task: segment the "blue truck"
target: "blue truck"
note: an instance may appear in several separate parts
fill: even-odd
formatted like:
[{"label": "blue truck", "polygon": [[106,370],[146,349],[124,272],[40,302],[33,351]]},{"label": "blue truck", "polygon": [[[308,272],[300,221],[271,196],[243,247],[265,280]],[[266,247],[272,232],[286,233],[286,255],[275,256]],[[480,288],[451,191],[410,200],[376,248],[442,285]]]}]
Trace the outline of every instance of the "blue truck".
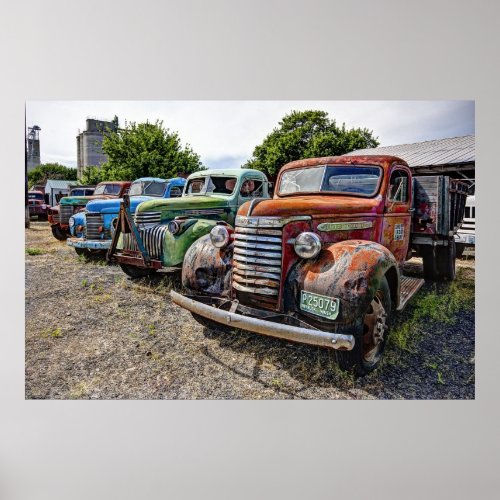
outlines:
[{"label": "blue truck", "polygon": [[[85,211],[74,214],[69,221],[69,226],[71,237],[67,239],[67,244],[75,249],[76,253],[88,257],[97,257],[104,258],[112,240],[112,236],[118,219],[121,199],[104,199],[102,200],[94,200],[88,203]],[[130,200],[130,209],[133,214],[138,205],[145,201],[162,198],[172,198],[182,196],[183,189],[186,182],[183,178],[174,178],[166,180],[161,178],[145,177],[136,180],[131,184],[129,192]]]}]

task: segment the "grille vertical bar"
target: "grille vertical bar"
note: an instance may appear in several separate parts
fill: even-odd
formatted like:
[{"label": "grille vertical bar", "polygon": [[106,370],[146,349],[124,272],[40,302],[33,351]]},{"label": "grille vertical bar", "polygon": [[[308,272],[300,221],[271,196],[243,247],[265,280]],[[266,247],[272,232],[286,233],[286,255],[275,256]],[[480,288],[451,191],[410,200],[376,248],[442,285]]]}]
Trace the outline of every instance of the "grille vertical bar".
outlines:
[{"label": "grille vertical bar", "polygon": [[101,239],[102,233],[98,230],[103,224],[103,218],[101,214],[97,213],[86,213],[86,239],[92,240]]},{"label": "grille vertical bar", "polygon": [[60,217],[59,222],[63,224],[68,224],[69,222],[70,217],[73,215],[75,207],[71,205],[60,205]]},{"label": "grille vertical bar", "polygon": [[256,302],[267,307],[277,307],[282,275],[282,229],[249,228],[236,226],[235,230],[234,239],[233,270],[233,281],[232,285],[238,294],[246,294],[246,298],[252,302]]}]

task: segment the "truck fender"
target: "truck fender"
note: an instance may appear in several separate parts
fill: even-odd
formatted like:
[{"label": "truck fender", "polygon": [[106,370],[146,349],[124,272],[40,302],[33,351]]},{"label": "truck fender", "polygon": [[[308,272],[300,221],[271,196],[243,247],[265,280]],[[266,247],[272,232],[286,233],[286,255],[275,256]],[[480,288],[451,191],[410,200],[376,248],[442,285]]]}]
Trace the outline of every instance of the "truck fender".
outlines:
[{"label": "truck fender", "polygon": [[181,223],[181,231],[177,234],[173,234],[168,230],[164,231],[163,244],[163,251],[165,258],[165,262],[169,262],[171,266],[182,264],[187,250],[198,240],[203,236],[208,235],[213,227],[220,221],[207,219],[187,219]]},{"label": "truck fender", "polygon": [[[339,299],[340,303],[338,321],[345,323],[353,323],[360,320],[360,315],[366,311],[378,288],[383,277],[386,276],[391,294],[391,300],[396,308],[399,303],[399,270],[397,262],[391,252],[386,248],[378,243],[364,240],[347,240],[324,247],[315,259],[300,261],[289,274],[286,290],[292,291],[291,295],[285,296],[285,303],[290,307],[300,310],[300,292],[304,290],[316,294]],[[289,301],[296,300],[294,307]]]},{"label": "truck fender", "polygon": [[184,258],[182,272],[182,285],[193,293],[206,294],[229,297],[233,248],[233,243],[222,249],[216,248],[212,243],[208,233],[195,241],[188,249]]}]

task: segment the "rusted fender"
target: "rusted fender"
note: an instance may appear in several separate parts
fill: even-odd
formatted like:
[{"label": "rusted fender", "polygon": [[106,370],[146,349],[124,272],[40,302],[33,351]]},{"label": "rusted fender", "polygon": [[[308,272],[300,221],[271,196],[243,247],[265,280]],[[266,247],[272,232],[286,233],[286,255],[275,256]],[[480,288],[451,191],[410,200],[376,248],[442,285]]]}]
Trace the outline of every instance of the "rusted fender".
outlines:
[{"label": "rusted fender", "polygon": [[364,240],[347,240],[330,245],[324,248],[315,260],[301,260],[290,273],[287,282],[287,288],[297,290],[296,298],[299,302],[301,290],[340,299],[340,304],[338,321],[350,323],[359,320],[368,307],[382,279],[386,274],[391,292],[391,300],[396,308],[399,302],[399,271],[397,262],[391,252],[386,248],[378,243]]},{"label": "rusted fender", "polygon": [[223,250],[219,250],[211,242],[209,233],[196,241],[190,246],[185,255],[183,263],[182,276],[182,283],[184,287],[195,293],[199,293],[229,297],[230,291],[231,268],[233,249],[233,244],[231,244]]}]

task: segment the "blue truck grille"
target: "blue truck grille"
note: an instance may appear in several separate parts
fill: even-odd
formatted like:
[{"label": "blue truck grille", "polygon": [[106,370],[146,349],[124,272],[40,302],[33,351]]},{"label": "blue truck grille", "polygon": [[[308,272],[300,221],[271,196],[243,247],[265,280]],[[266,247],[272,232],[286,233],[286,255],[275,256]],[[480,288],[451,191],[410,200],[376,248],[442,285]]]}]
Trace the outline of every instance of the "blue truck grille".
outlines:
[{"label": "blue truck grille", "polygon": [[89,240],[94,240],[101,239],[103,233],[98,230],[103,224],[103,218],[101,214],[97,213],[86,213],[86,238]]}]

